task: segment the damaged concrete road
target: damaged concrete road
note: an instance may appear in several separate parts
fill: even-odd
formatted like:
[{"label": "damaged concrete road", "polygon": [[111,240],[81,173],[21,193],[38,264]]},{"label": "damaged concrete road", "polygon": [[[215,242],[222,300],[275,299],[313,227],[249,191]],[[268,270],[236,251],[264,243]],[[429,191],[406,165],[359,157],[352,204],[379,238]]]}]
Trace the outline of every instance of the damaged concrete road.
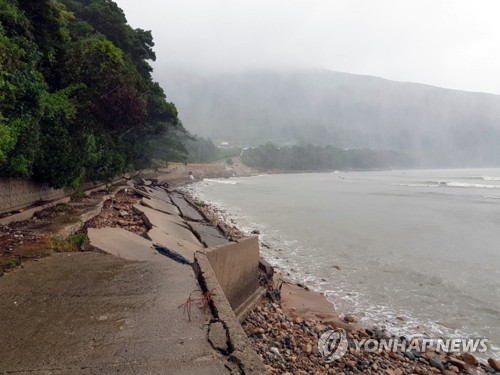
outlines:
[{"label": "damaged concrete road", "polygon": [[195,308],[191,309],[191,322],[179,306],[186,302],[189,292],[200,288],[191,269],[173,261],[163,262],[131,261],[104,254],[94,253],[66,253],[28,263],[23,267],[0,279],[0,373],[36,374],[208,374],[219,374],[230,373],[231,364],[207,342],[208,322],[212,315]]},{"label": "damaged concrete road", "polygon": [[[265,372],[262,362],[250,348],[241,328],[221,289],[215,294],[209,292],[215,288],[201,290],[192,266],[196,253],[216,245],[232,244],[198,212],[191,201],[180,194],[174,195],[159,187],[143,187],[142,191],[133,184],[122,193],[106,201],[100,214],[85,223],[87,239],[83,249],[97,252],[62,253],[27,264],[0,278],[0,374],[108,374],[112,373],[131,374],[260,374]],[[227,314],[215,314],[219,309],[214,300],[226,300]]]}]

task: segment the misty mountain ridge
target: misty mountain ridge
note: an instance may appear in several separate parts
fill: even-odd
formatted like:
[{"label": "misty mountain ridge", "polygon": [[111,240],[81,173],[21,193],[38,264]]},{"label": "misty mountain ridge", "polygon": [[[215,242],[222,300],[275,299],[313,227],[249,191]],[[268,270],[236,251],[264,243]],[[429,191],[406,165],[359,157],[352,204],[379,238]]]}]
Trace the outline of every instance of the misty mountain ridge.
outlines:
[{"label": "misty mountain ridge", "polygon": [[226,141],[237,144],[254,145],[270,142],[281,144],[299,143],[321,145],[330,144],[340,148],[358,149],[391,150],[406,153],[416,161],[416,166],[426,167],[491,166],[500,165],[500,96],[447,89],[416,83],[399,82],[375,77],[323,70],[271,71],[252,71],[241,73],[226,73],[200,74],[184,71],[157,68],[157,78],[164,86],[171,100],[175,103],[185,127],[194,133],[210,137],[216,141]]}]

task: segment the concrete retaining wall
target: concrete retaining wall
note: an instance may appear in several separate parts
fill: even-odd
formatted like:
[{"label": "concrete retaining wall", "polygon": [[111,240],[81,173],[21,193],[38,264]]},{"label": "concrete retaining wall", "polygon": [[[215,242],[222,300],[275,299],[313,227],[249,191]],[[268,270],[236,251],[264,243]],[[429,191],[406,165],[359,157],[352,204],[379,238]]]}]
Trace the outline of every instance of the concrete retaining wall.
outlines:
[{"label": "concrete retaining wall", "polygon": [[[229,359],[238,365],[242,374],[249,375],[259,375],[267,373],[267,371],[262,360],[257,354],[253,348],[251,343],[240,324],[236,315],[228,300],[225,290],[223,290],[207,255],[213,251],[217,252],[222,249],[219,261],[213,264],[222,265],[221,259],[230,259],[230,255],[226,255],[224,251],[235,245],[226,245],[207,251],[200,251],[195,253],[195,259],[193,267],[198,278],[200,285],[204,291],[210,291],[212,295],[210,303],[212,312],[216,320],[211,323],[221,323],[226,335],[227,341]],[[238,281],[240,275],[237,271],[239,267],[231,271],[231,278]],[[251,253],[255,250],[252,239],[242,248],[249,246]],[[252,292],[248,289],[244,294]],[[216,255],[211,255],[213,260]],[[258,242],[256,247],[258,252]],[[243,263],[247,263],[246,259]]]},{"label": "concrete retaining wall", "polygon": [[241,240],[238,242],[211,248],[205,252],[208,259],[217,279],[231,306],[236,313],[238,315],[241,306],[254,296],[255,292],[259,290],[259,243],[257,237],[250,237]]},{"label": "concrete retaining wall", "polygon": [[6,212],[14,211],[25,208],[41,201],[50,201],[60,199],[66,196],[66,191],[53,189],[45,185],[40,184],[28,179],[17,179],[10,178],[6,179],[0,179],[0,214]]}]

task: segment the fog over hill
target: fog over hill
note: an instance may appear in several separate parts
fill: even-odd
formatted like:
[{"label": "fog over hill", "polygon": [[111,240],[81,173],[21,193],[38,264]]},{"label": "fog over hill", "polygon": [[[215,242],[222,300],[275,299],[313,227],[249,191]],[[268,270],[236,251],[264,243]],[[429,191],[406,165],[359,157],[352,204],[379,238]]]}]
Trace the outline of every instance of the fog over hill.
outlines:
[{"label": "fog over hill", "polygon": [[165,87],[171,100],[176,104],[185,127],[194,133],[210,137],[216,141],[227,141],[240,144],[255,145],[267,142],[286,144],[299,142],[321,145],[330,144],[342,148],[363,148],[402,151],[412,156],[417,162],[417,166],[427,167],[466,166],[489,166],[500,165],[500,96],[489,94],[450,90],[421,84],[396,82],[379,78],[322,70],[310,70],[279,72],[273,71],[251,71],[243,73],[222,73],[200,74],[157,67],[157,78]]}]

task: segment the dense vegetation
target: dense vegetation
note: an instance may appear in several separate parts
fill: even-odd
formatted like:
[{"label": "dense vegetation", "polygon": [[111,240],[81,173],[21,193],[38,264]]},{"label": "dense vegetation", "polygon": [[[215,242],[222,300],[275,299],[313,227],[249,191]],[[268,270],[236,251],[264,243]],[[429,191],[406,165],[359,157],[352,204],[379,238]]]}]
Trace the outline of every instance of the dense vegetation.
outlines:
[{"label": "dense vegetation", "polygon": [[185,142],[186,143],[187,155],[186,161],[196,163],[207,163],[222,160],[226,160],[235,157],[240,156],[241,152],[241,148],[237,147],[218,148],[209,137],[190,136]]},{"label": "dense vegetation", "polygon": [[167,101],[162,88],[152,80],[150,61],[155,59],[152,36],[149,31],[130,28],[123,12],[112,0],[0,0],[0,176],[34,177],[54,187],[77,186],[82,180],[106,181],[121,172],[146,166],[155,149],[161,146],[173,152],[186,153],[180,140],[187,134],[178,120],[175,106]]},{"label": "dense vegetation", "polygon": [[242,161],[247,165],[260,170],[312,171],[318,171],[344,169],[372,169],[401,168],[410,167],[412,163],[411,159],[406,155],[392,151],[377,151],[364,149],[342,150],[329,145],[325,146],[299,145],[279,147],[270,143],[258,147],[245,150],[242,156]]}]

